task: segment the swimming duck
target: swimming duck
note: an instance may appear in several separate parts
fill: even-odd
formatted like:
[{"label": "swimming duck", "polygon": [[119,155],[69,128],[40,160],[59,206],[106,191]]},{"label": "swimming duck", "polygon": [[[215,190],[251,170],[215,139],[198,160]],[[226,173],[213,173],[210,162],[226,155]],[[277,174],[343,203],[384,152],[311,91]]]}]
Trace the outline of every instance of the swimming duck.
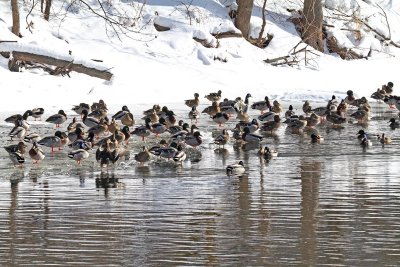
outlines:
[{"label": "swimming duck", "polygon": [[229,118],[228,114],[221,112],[216,113],[214,116],[212,116],[213,121],[218,124],[219,124],[220,128],[221,127],[223,123],[224,125],[229,119]]},{"label": "swimming duck", "polygon": [[263,114],[265,110],[270,110],[271,106],[268,96],[265,96],[264,101],[262,101],[254,102],[251,106],[252,109],[258,110]]},{"label": "swimming duck", "polygon": [[212,102],[218,102],[221,98],[222,91],[220,90],[219,89],[217,93],[211,93],[205,96],[205,98]]},{"label": "swimming duck", "polygon": [[240,176],[244,174],[245,170],[244,164],[243,161],[240,161],[236,164],[231,164],[226,167],[226,172],[227,176]]},{"label": "swimming duck", "polygon": [[295,115],[295,112],[293,110],[293,106],[291,105],[289,105],[289,107],[287,111],[285,113],[285,117],[286,119],[291,117],[291,116]]},{"label": "swimming duck", "polygon": [[85,103],[80,103],[79,105],[75,105],[73,106],[72,111],[73,111],[79,115],[82,115],[83,110],[87,110],[88,114],[91,110],[90,105]]},{"label": "swimming duck", "polygon": [[358,135],[359,144],[364,147],[370,147],[372,144],[371,140],[369,140],[368,135],[364,130],[359,130]]},{"label": "swimming duck", "polygon": [[293,120],[288,124],[288,128],[292,130],[292,132],[296,133],[300,133],[307,125],[307,121],[303,115],[302,115],[297,119]]},{"label": "swimming duck", "polygon": [[310,137],[311,137],[311,143],[320,143],[324,140],[322,136],[318,134],[314,133],[312,133]]},{"label": "swimming duck", "polygon": [[195,148],[200,145],[202,144],[202,134],[201,136],[200,132],[197,131],[192,134],[194,135],[187,135],[185,138],[185,142],[186,144]]},{"label": "swimming duck", "polygon": [[395,120],[395,118],[391,118],[389,121],[390,124],[389,125],[390,128],[393,129],[400,128],[400,123]]},{"label": "swimming duck", "polygon": [[275,131],[280,127],[280,122],[281,120],[279,115],[275,115],[273,121],[268,121],[263,124],[260,128],[262,131],[269,132],[272,134]]},{"label": "swimming duck", "polygon": [[173,159],[176,162],[180,163],[182,165],[184,160],[186,160],[187,156],[184,150],[183,150],[181,145],[178,145],[177,147],[177,151],[174,156]]},{"label": "swimming duck", "polygon": [[199,105],[199,94],[197,93],[194,94],[194,99],[185,100],[185,105],[191,108],[196,107]]},{"label": "swimming duck", "polygon": [[219,112],[220,112],[220,108],[217,102],[212,102],[212,105],[205,108],[202,112],[203,113],[205,113],[211,116],[211,117],[215,115]]},{"label": "swimming duck", "polygon": [[226,129],[224,129],[221,134],[216,137],[215,136],[214,143],[214,144],[218,145],[218,147],[222,146],[222,147],[229,142],[230,137]]},{"label": "swimming duck", "polygon": [[199,111],[197,111],[196,106],[193,106],[191,110],[188,115],[188,118],[192,120],[191,121],[195,120],[197,124],[197,120],[200,115]]},{"label": "swimming duck", "polygon": [[387,136],[384,135],[386,134],[382,133],[382,135],[377,134],[379,135],[377,135],[378,139],[378,140],[382,145],[387,144],[391,144],[392,142],[392,141],[391,137]]},{"label": "swimming duck", "polygon": [[359,123],[366,123],[368,120],[368,115],[369,115],[367,111],[363,110],[359,110],[357,111],[350,115],[350,116],[355,118]]},{"label": "swimming duck", "polygon": [[250,133],[250,131],[249,127],[244,127],[243,131],[245,132],[242,135],[242,140],[249,143],[254,143],[259,142],[263,140],[263,137],[259,135],[252,133]]},{"label": "swimming duck", "polygon": [[314,127],[320,123],[320,116],[319,116],[312,112],[309,116],[305,118],[307,122],[307,127],[311,128]]},{"label": "swimming duck", "polygon": [[68,157],[76,161],[79,166],[81,162],[81,161],[88,158],[89,156],[89,154],[87,150],[83,149],[77,149],[79,150],[75,150],[68,153]]},{"label": "swimming duck", "polygon": [[266,160],[271,160],[272,158],[276,158],[278,156],[278,152],[276,150],[272,150],[267,146],[263,147],[260,147],[259,154],[261,156]]},{"label": "swimming duck", "polygon": [[63,110],[59,110],[57,114],[51,116],[45,121],[51,123],[56,124],[56,127],[59,128],[61,124],[65,122],[67,120],[67,116],[65,112]]},{"label": "swimming duck", "polygon": [[43,151],[38,145],[36,142],[34,142],[31,149],[30,149],[28,153],[31,158],[31,159],[35,161],[34,164],[37,164],[45,158],[44,152]]}]

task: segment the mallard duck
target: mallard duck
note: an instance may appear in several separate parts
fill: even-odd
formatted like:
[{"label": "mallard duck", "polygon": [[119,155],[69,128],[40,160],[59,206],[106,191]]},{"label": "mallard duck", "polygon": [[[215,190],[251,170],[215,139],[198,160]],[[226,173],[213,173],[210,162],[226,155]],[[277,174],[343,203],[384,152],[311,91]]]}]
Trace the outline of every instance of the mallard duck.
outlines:
[{"label": "mallard duck", "polygon": [[259,154],[262,157],[266,160],[271,160],[269,159],[276,158],[278,156],[278,152],[276,150],[272,150],[267,146],[263,147],[260,147]]},{"label": "mallard duck", "polygon": [[88,114],[88,117],[95,118],[98,120],[99,120],[103,119],[107,117],[108,111],[107,109],[97,109],[93,110],[92,108],[92,112]]},{"label": "mallard duck", "polygon": [[170,140],[171,140],[178,143],[183,142],[185,141],[185,137],[188,135],[193,134],[195,129],[199,129],[198,128],[194,123],[189,130],[189,124],[185,123],[184,123],[181,131],[177,132],[176,132],[170,136]]},{"label": "mallard duck", "polygon": [[187,156],[184,150],[183,150],[181,145],[178,145],[177,147],[177,151],[174,156],[173,159],[176,162],[180,163],[182,166],[183,162],[184,161],[185,161]]},{"label": "mallard duck", "polygon": [[265,110],[270,110],[271,106],[268,96],[265,96],[264,101],[262,101],[254,102],[251,106],[252,109],[258,110],[263,114]]},{"label": "mallard duck", "polygon": [[105,104],[104,100],[100,99],[99,102],[93,102],[93,104],[91,106],[91,110],[95,110],[100,109],[108,110],[106,103]]},{"label": "mallard duck", "polygon": [[127,106],[125,105],[121,107],[123,108],[111,117],[113,118],[111,119],[120,120],[121,120],[123,116],[124,117],[127,113],[131,113],[130,112]]},{"label": "mallard duck", "polygon": [[53,115],[49,117],[46,121],[47,122],[55,124],[57,128],[59,128],[61,124],[65,122],[67,120],[67,116],[65,112],[63,110],[59,110],[58,113]]},{"label": "mallard duck", "polygon": [[310,137],[311,137],[311,143],[320,143],[324,140],[322,136],[318,134],[314,133],[312,133]]},{"label": "mallard duck", "polygon": [[344,100],[345,102],[346,103],[350,105],[353,105],[354,101],[356,100],[354,96],[354,94],[352,90],[348,90],[347,93],[347,95]]},{"label": "mallard duck", "polygon": [[393,86],[394,86],[393,82],[389,82],[385,85],[382,85],[382,91],[383,89],[387,96],[388,95],[392,95],[393,91]]},{"label": "mallard duck", "polygon": [[247,122],[251,120],[251,117],[243,110],[239,109],[237,112],[237,116],[236,119],[238,119],[238,120],[243,122]]},{"label": "mallard duck", "polygon": [[347,113],[347,104],[344,99],[342,99],[340,104],[338,106],[336,112],[337,110],[337,114],[343,117],[345,117]]},{"label": "mallard duck", "polygon": [[280,103],[276,100],[274,100],[273,103],[272,111],[279,114],[280,113],[282,112],[282,108]]},{"label": "mallard duck", "polygon": [[307,121],[304,116],[300,115],[299,118],[291,121],[289,125],[288,123],[288,128],[292,130],[292,132],[299,133],[307,126]]},{"label": "mallard duck", "polygon": [[110,123],[107,125],[108,129],[109,130],[107,131],[112,133],[116,131],[114,130],[120,130],[120,126],[119,125],[116,121],[115,118],[112,118]]},{"label": "mallard duck", "polygon": [[146,121],[148,119],[151,121],[149,122],[156,123],[160,120],[158,119],[160,119],[158,115],[157,116],[157,112],[153,109],[150,114],[145,115],[142,119]]},{"label": "mallard duck", "polygon": [[243,161],[240,161],[236,164],[231,164],[226,167],[226,172],[227,176],[240,176],[244,174],[245,173],[245,169]]},{"label": "mallard duck", "polygon": [[223,123],[224,125],[229,119],[229,118],[228,114],[221,112],[216,113],[214,116],[212,116],[213,121],[218,124],[219,124],[220,128],[221,127]]},{"label": "mallard duck", "polygon": [[143,115],[147,116],[148,115],[153,114],[155,111],[156,115],[160,110],[161,112],[161,106],[157,104],[154,104],[152,108],[147,110],[143,111]]},{"label": "mallard duck", "polygon": [[225,129],[224,129],[221,134],[216,137],[215,136],[214,143],[214,144],[218,145],[218,147],[222,146],[222,147],[229,142],[230,137],[227,130]]},{"label": "mallard duck", "polygon": [[371,141],[368,137],[368,134],[363,130],[359,130],[357,138],[358,138],[359,142],[360,145],[364,147],[368,147],[372,146],[372,142]]},{"label": "mallard duck", "polygon": [[82,120],[83,124],[90,128],[91,128],[98,125],[101,122],[98,119],[91,117],[88,116],[88,112],[87,110],[83,110],[82,113],[83,115]]},{"label": "mallard duck", "polygon": [[305,118],[307,122],[307,127],[314,127],[320,123],[320,116],[319,116],[312,112],[309,117],[307,117]]},{"label": "mallard duck", "polygon": [[359,123],[366,123],[368,120],[368,115],[369,115],[367,111],[363,110],[359,110],[357,111],[350,115],[350,116],[355,118]]},{"label": "mallard duck", "polygon": [[312,109],[311,110],[310,112],[312,112],[319,116],[325,116],[328,110],[328,108],[326,107],[320,107]]},{"label": "mallard duck", "polygon": [[18,138],[19,140],[23,140],[26,134],[26,129],[24,127],[20,126],[16,126],[10,131],[9,135],[12,141],[14,137],[15,138]]},{"label": "mallard duck", "polygon": [[212,102],[218,102],[221,98],[222,91],[220,90],[219,89],[217,93],[211,93],[205,96],[205,98]]},{"label": "mallard duck", "polygon": [[14,152],[18,152],[23,155],[24,154],[25,154],[26,149],[26,145],[22,142],[17,143],[19,144],[8,145],[10,146],[5,146],[4,149],[9,153]]},{"label": "mallard duck", "polygon": [[306,100],[303,105],[302,108],[303,112],[306,114],[310,113],[312,109],[311,105],[310,105],[309,101]]},{"label": "mallard duck", "polygon": [[55,147],[61,148],[63,145],[63,140],[62,142],[63,136],[61,131],[56,131],[54,135],[55,136],[47,136],[43,138],[38,142],[37,143],[42,146],[50,147],[52,152],[53,152]]},{"label": "mallard duck", "polygon": [[392,142],[392,138],[388,136],[385,136],[385,135],[383,132],[382,135],[377,134],[379,135],[377,135],[378,139],[379,142],[384,145],[385,144],[391,144]]},{"label": "mallard duck", "polygon": [[89,157],[89,153],[84,149],[77,149],[79,150],[75,150],[68,153],[68,157],[76,161],[78,165],[79,164],[80,164],[82,160],[87,159]]},{"label": "mallard duck", "polygon": [[179,120],[178,123],[178,125],[173,125],[169,127],[167,131],[172,134],[174,134],[183,130],[183,125],[185,124],[188,129],[189,125],[182,120]]},{"label": "mallard duck", "polygon": [[276,113],[272,111],[272,109],[271,107],[269,111],[264,113],[259,116],[258,115],[258,120],[263,121],[261,122],[273,121],[275,116],[276,115],[277,115]]},{"label": "mallard duck", "polygon": [[77,150],[81,149],[90,150],[93,146],[94,133],[91,133],[87,139],[84,139],[83,136],[77,139],[69,144],[68,147],[72,148],[73,150]]},{"label": "mallard duck", "polygon": [[43,151],[38,145],[36,142],[34,142],[32,148],[28,151],[30,158],[36,162],[33,163],[37,164],[45,158],[44,152]]},{"label": "mallard duck", "polygon": [[9,157],[11,160],[15,168],[16,165],[17,166],[22,166],[22,165],[25,161],[24,155],[17,151],[18,152],[8,152]]},{"label": "mallard duck", "polygon": [[40,135],[36,133],[30,133],[24,136],[24,141],[28,143],[32,143],[37,142],[41,139]]},{"label": "mallard duck", "polygon": [[293,110],[293,106],[291,105],[289,105],[289,107],[287,111],[285,113],[285,117],[286,119],[291,117],[291,116],[295,115],[295,112]]},{"label": "mallard duck", "polygon": [[[238,114],[240,112],[247,113],[249,104],[249,98],[253,96],[249,93],[247,93],[245,97],[245,98],[244,102],[243,100],[238,100],[235,105],[235,106],[238,110]],[[239,120],[241,120],[240,118]]]},{"label": "mallard duck", "polygon": [[263,131],[268,132],[270,132],[271,134],[275,131],[280,127],[280,122],[281,120],[279,115],[275,115],[274,118],[274,119],[275,120],[266,122],[259,128]]},{"label": "mallard duck", "polygon": [[160,147],[158,148],[150,149],[150,153],[157,156],[168,159],[169,160],[173,158],[176,154],[178,152],[177,147],[178,146],[177,143],[173,142],[167,147]]},{"label": "mallard duck", "polygon": [[342,117],[339,115],[335,113],[330,112],[332,111],[327,111],[326,120],[330,122],[335,126],[335,125],[339,125],[347,122],[346,118]]},{"label": "mallard duck", "polygon": [[151,158],[151,154],[145,146],[143,146],[142,149],[142,151],[135,155],[134,158],[136,161],[141,163],[142,164],[150,160]]},{"label": "mallard duck", "polygon": [[197,131],[192,134],[194,135],[187,135],[185,138],[185,143],[190,146],[195,147],[196,147],[202,144],[202,134],[201,136],[200,132]]},{"label": "mallard duck", "polygon": [[374,99],[378,101],[382,101],[386,96],[386,94],[385,90],[381,89],[378,88],[376,92],[372,93],[372,95],[370,96],[373,100]]},{"label": "mallard duck", "polygon": [[240,128],[238,129],[242,131],[245,127],[248,127],[250,129],[250,133],[254,133],[256,131],[260,128],[260,125],[257,119],[253,119],[251,122],[241,121],[235,125]]},{"label": "mallard duck", "polygon": [[220,108],[217,102],[212,102],[212,105],[205,108],[202,112],[203,113],[205,113],[211,116],[211,117],[215,115],[219,112],[220,112]]},{"label": "mallard duck", "polygon": [[13,123],[15,124],[17,120],[22,120],[26,121],[28,118],[28,117],[33,115],[32,111],[30,110],[26,110],[28,111],[25,111],[23,115],[17,114],[12,115],[5,119],[5,122],[9,123]]},{"label": "mallard duck", "polygon": [[188,118],[192,120],[191,121],[195,120],[197,124],[198,117],[200,116],[199,110],[198,112],[196,106],[193,106],[191,110],[188,115]]},{"label": "mallard duck", "polygon": [[164,118],[160,118],[158,123],[155,123],[151,125],[150,131],[158,136],[159,135],[167,131],[168,127],[167,126]]},{"label": "mallard duck", "polygon": [[32,112],[31,116],[35,119],[36,122],[36,118],[37,119],[41,120],[41,117],[44,113],[44,109],[42,108],[34,108],[30,111]]},{"label": "mallard duck", "polygon": [[108,131],[108,126],[106,122],[102,119],[101,119],[98,124],[91,127],[88,131],[88,133],[94,132],[93,133],[97,136],[99,136],[105,132]]},{"label": "mallard duck", "polygon": [[149,118],[145,121],[145,125],[140,126],[135,128],[131,133],[132,134],[138,136],[142,138],[142,141],[144,141],[146,136],[147,137],[150,136],[151,132],[151,128],[150,124],[151,120]]},{"label": "mallard duck", "polygon": [[364,97],[359,98],[361,99],[355,99],[352,104],[353,106],[360,107],[362,105],[370,106],[367,99]]},{"label": "mallard duck", "polygon": [[74,105],[72,109],[73,111],[79,115],[82,115],[83,110],[85,110],[89,113],[88,114],[91,112],[91,108],[89,104],[83,103],[78,104],[80,105]]},{"label": "mallard duck", "polygon": [[110,145],[110,140],[106,140],[106,142],[102,143],[102,145],[96,150],[96,154],[95,155],[96,161],[100,163],[100,167],[103,168],[105,165],[108,169],[109,164],[115,162],[115,155],[111,152]]},{"label": "mallard duck", "polygon": [[390,124],[389,125],[390,128],[393,129],[400,128],[400,123],[395,120],[395,118],[391,118],[389,121]]},{"label": "mallard duck", "polygon": [[244,127],[243,131],[245,132],[242,135],[242,140],[249,143],[254,143],[259,142],[263,140],[263,137],[259,135],[252,133],[250,133],[250,131],[249,127]]},{"label": "mallard duck", "polygon": [[332,95],[331,99],[328,102],[327,106],[327,110],[331,111],[332,112],[336,112],[337,110],[337,108],[339,104],[338,100],[337,100],[335,95]]},{"label": "mallard duck", "polygon": [[83,128],[79,127],[77,127],[74,132],[69,132],[68,135],[67,135],[70,142],[73,142],[78,139],[83,139],[85,134]]},{"label": "mallard duck", "polygon": [[194,99],[185,100],[185,105],[191,108],[196,107],[199,105],[199,94],[197,93],[194,94]]},{"label": "mallard duck", "polygon": [[76,118],[75,116],[70,124],[69,122],[69,126],[68,124],[67,129],[68,132],[72,132],[75,131],[77,123]]}]

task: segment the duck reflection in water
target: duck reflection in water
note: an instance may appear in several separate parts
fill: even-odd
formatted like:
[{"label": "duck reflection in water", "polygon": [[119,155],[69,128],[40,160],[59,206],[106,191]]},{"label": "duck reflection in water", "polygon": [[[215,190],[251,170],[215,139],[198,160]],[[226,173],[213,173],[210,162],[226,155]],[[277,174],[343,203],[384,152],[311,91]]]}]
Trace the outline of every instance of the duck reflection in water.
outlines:
[{"label": "duck reflection in water", "polygon": [[102,171],[96,178],[95,182],[96,184],[96,188],[104,188],[105,196],[108,197],[108,189],[111,188],[125,188],[125,184],[124,183],[119,181],[119,178],[115,177],[115,173],[113,172],[110,173],[105,171]]}]

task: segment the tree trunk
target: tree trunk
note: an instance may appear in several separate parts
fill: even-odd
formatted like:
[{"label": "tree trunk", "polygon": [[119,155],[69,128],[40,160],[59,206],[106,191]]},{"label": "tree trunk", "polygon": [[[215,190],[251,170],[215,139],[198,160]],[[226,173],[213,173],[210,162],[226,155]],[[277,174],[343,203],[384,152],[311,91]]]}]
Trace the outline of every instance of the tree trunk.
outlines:
[{"label": "tree trunk", "polygon": [[303,25],[304,25],[303,35],[302,37],[303,41],[317,50],[323,52],[324,48],[323,41],[322,27],[323,21],[323,16],[322,5],[321,0],[304,0],[304,10],[303,8],[304,18],[303,16],[304,21]]},{"label": "tree trunk", "polygon": [[238,7],[237,14],[235,20],[235,25],[242,33],[244,38],[248,39],[249,38],[250,28],[250,22],[253,6],[253,4],[254,0],[237,0]]},{"label": "tree trunk", "polygon": [[52,1],[53,0],[46,0],[44,14],[44,19],[48,21],[49,21],[50,12]]},{"label": "tree trunk", "polygon": [[11,0],[12,18],[13,22],[12,29],[12,33],[20,37],[21,36],[20,31],[20,17],[19,13],[18,0]]}]

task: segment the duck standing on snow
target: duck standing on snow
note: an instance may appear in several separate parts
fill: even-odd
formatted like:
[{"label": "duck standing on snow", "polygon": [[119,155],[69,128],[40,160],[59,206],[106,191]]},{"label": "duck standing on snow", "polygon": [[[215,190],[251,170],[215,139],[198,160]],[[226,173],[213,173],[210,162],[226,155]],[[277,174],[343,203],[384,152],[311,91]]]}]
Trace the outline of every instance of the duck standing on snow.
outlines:
[{"label": "duck standing on snow", "polygon": [[88,114],[91,110],[91,108],[89,104],[83,103],[78,104],[80,105],[74,105],[72,109],[76,114],[77,112],[77,114],[82,116],[83,110],[87,110]]},{"label": "duck standing on snow", "polygon": [[199,100],[199,94],[197,93],[194,94],[194,99],[185,100],[185,105],[191,108],[196,107],[198,106],[200,101]]},{"label": "duck standing on snow", "polygon": [[35,120],[36,122],[36,118],[37,119],[41,120],[41,117],[44,113],[44,109],[42,108],[35,108],[30,111],[32,111],[32,115],[31,115]]},{"label": "duck standing on snow", "polygon": [[51,123],[56,124],[56,128],[59,128],[61,124],[65,122],[67,120],[67,116],[64,110],[59,110],[58,113],[53,115],[49,117],[46,121],[47,122]]},{"label": "duck standing on snow", "polygon": [[222,92],[221,90],[217,90],[219,91],[216,93],[211,93],[205,96],[205,98],[212,102],[216,102],[220,101]]},{"label": "duck standing on snow", "polygon": [[98,119],[91,117],[88,116],[88,112],[87,110],[83,110],[82,113],[83,116],[82,119],[83,124],[90,128],[91,128],[98,125],[101,122]]},{"label": "duck standing on snow", "polygon": [[245,169],[243,161],[240,161],[236,164],[232,164],[227,166],[226,168],[226,172],[227,176],[240,176],[244,174],[245,173]]}]

